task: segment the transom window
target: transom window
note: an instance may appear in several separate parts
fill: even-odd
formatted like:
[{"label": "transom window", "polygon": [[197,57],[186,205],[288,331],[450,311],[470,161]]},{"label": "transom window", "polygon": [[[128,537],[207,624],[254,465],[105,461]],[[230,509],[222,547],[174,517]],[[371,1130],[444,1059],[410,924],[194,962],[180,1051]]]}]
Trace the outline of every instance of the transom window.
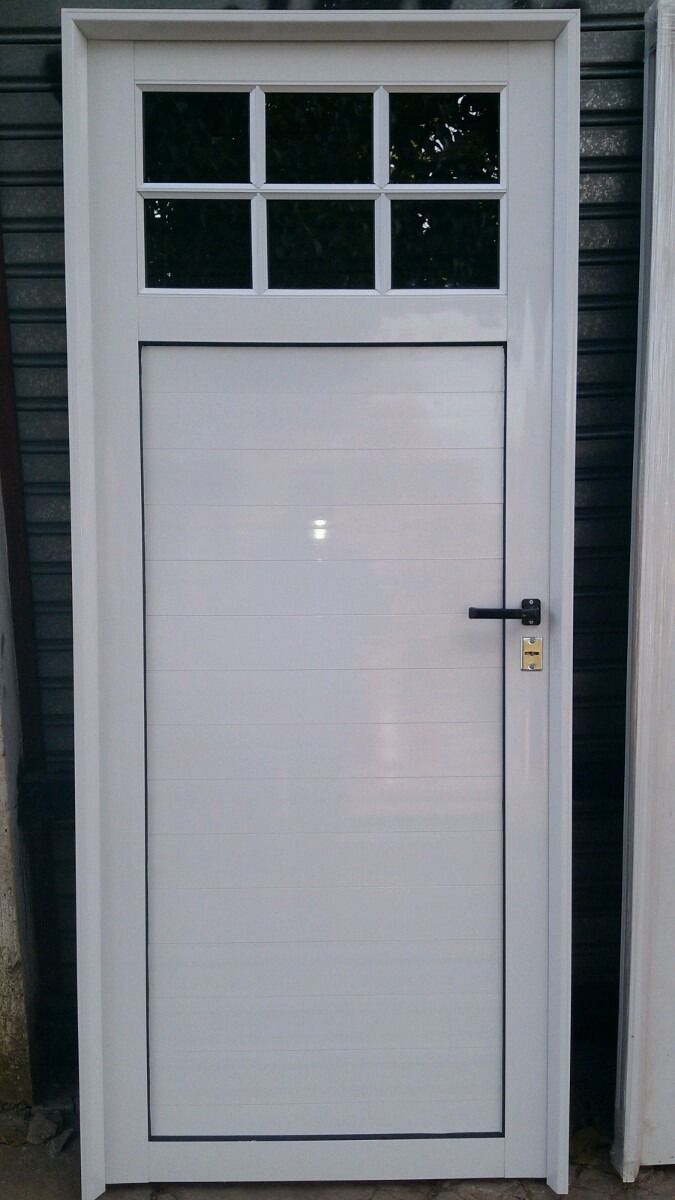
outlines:
[{"label": "transom window", "polygon": [[254,87],[240,90],[147,90],[143,92],[143,175],[140,190],[144,203],[145,284],[147,288],[240,290],[261,293],[282,290],[362,290],[383,293],[402,290],[495,289],[500,285],[500,207],[505,192],[501,170],[500,90],[363,88],[347,90]]}]

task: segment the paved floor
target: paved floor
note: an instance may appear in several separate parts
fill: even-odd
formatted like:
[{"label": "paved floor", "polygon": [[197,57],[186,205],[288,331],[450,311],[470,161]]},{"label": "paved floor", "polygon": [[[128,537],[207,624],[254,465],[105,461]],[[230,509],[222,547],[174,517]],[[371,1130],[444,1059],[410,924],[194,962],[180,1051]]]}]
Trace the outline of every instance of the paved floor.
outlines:
[{"label": "paved floor", "polygon": [[[552,1200],[552,1195],[543,1183],[523,1180],[507,1181],[453,1181],[406,1183],[362,1183],[319,1185],[156,1185],[109,1188],[105,1194],[107,1200]],[[0,1145],[0,1200],[79,1200],[78,1142],[75,1138],[57,1158],[50,1158],[45,1147],[26,1145],[14,1146]],[[627,1200],[675,1200],[675,1167],[643,1170],[634,1186],[623,1185],[611,1166],[604,1146],[594,1147],[592,1137],[582,1142],[573,1165],[570,1193],[571,1200],[613,1200],[622,1196]]]}]

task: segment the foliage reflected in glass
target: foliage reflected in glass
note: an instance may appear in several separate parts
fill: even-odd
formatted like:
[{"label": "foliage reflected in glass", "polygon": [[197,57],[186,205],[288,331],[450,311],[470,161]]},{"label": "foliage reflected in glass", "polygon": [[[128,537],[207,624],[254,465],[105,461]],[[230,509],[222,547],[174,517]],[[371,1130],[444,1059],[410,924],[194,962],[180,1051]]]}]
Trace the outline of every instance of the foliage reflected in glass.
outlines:
[{"label": "foliage reflected in glass", "polygon": [[248,288],[252,287],[251,264],[251,225],[250,200],[194,200],[153,199],[145,201],[145,231],[146,287],[224,288]]},{"label": "foliage reflected in glass", "polygon": [[147,182],[248,182],[250,178],[249,118],[249,94],[221,92],[145,92],[143,102],[144,130],[144,177]]},{"label": "foliage reflected in glass", "polygon": [[499,202],[491,200],[449,200],[432,199],[423,201],[392,200],[392,287],[401,289],[418,288],[497,288],[499,284]]},{"label": "foliage reflected in glass", "polygon": [[348,183],[373,182],[373,136],[372,95],[363,93],[266,93],[266,149],[267,181],[274,183]]},{"label": "foliage reflected in glass", "polygon": [[390,108],[390,178],[392,183],[487,183],[499,181],[499,93],[392,93],[389,98]]},{"label": "foliage reflected in glass", "polygon": [[336,200],[298,201],[271,200],[267,205],[268,227],[268,274],[270,288],[374,288],[374,203],[370,201]]}]

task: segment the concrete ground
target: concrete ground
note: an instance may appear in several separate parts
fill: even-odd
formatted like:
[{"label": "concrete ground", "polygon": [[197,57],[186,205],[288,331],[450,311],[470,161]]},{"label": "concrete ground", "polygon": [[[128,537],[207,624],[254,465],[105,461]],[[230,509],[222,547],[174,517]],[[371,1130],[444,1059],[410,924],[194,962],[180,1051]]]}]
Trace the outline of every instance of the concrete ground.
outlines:
[{"label": "concrete ground", "polygon": [[[527,1180],[499,1181],[471,1181],[376,1183],[272,1185],[158,1185],[110,1187],[105,1194],[107,1200],[552,1200],[552,1194],[544,1184]],[[0,1200],[79,1200],[79,1144],[74,1136],[60,1154],[52,1158],[44,1145],[0,1145]],[[572,1164],[570,1196],[573,1200],[670,1200],[675,1200],[675,1167],[643,1169],[634,1185],[624,1185],[610,1166],[606,1146],[594,1145],[593,1131],[588,1131],[575,1155],[577,1161]]]}]

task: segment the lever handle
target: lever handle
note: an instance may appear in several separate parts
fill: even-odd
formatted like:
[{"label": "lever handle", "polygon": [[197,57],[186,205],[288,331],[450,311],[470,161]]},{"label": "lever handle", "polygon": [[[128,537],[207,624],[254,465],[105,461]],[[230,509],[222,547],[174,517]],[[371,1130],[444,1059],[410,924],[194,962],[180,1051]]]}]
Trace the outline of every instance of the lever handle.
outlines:
[{"label": "lever handle", "polygon": [[482,608],[470,607],[468,613],[469,619],[519,619],[525,626],[538,626],[541,622],[541,600],[534,598],[527,598],[522,600],[520,609],[498,608]]}]

